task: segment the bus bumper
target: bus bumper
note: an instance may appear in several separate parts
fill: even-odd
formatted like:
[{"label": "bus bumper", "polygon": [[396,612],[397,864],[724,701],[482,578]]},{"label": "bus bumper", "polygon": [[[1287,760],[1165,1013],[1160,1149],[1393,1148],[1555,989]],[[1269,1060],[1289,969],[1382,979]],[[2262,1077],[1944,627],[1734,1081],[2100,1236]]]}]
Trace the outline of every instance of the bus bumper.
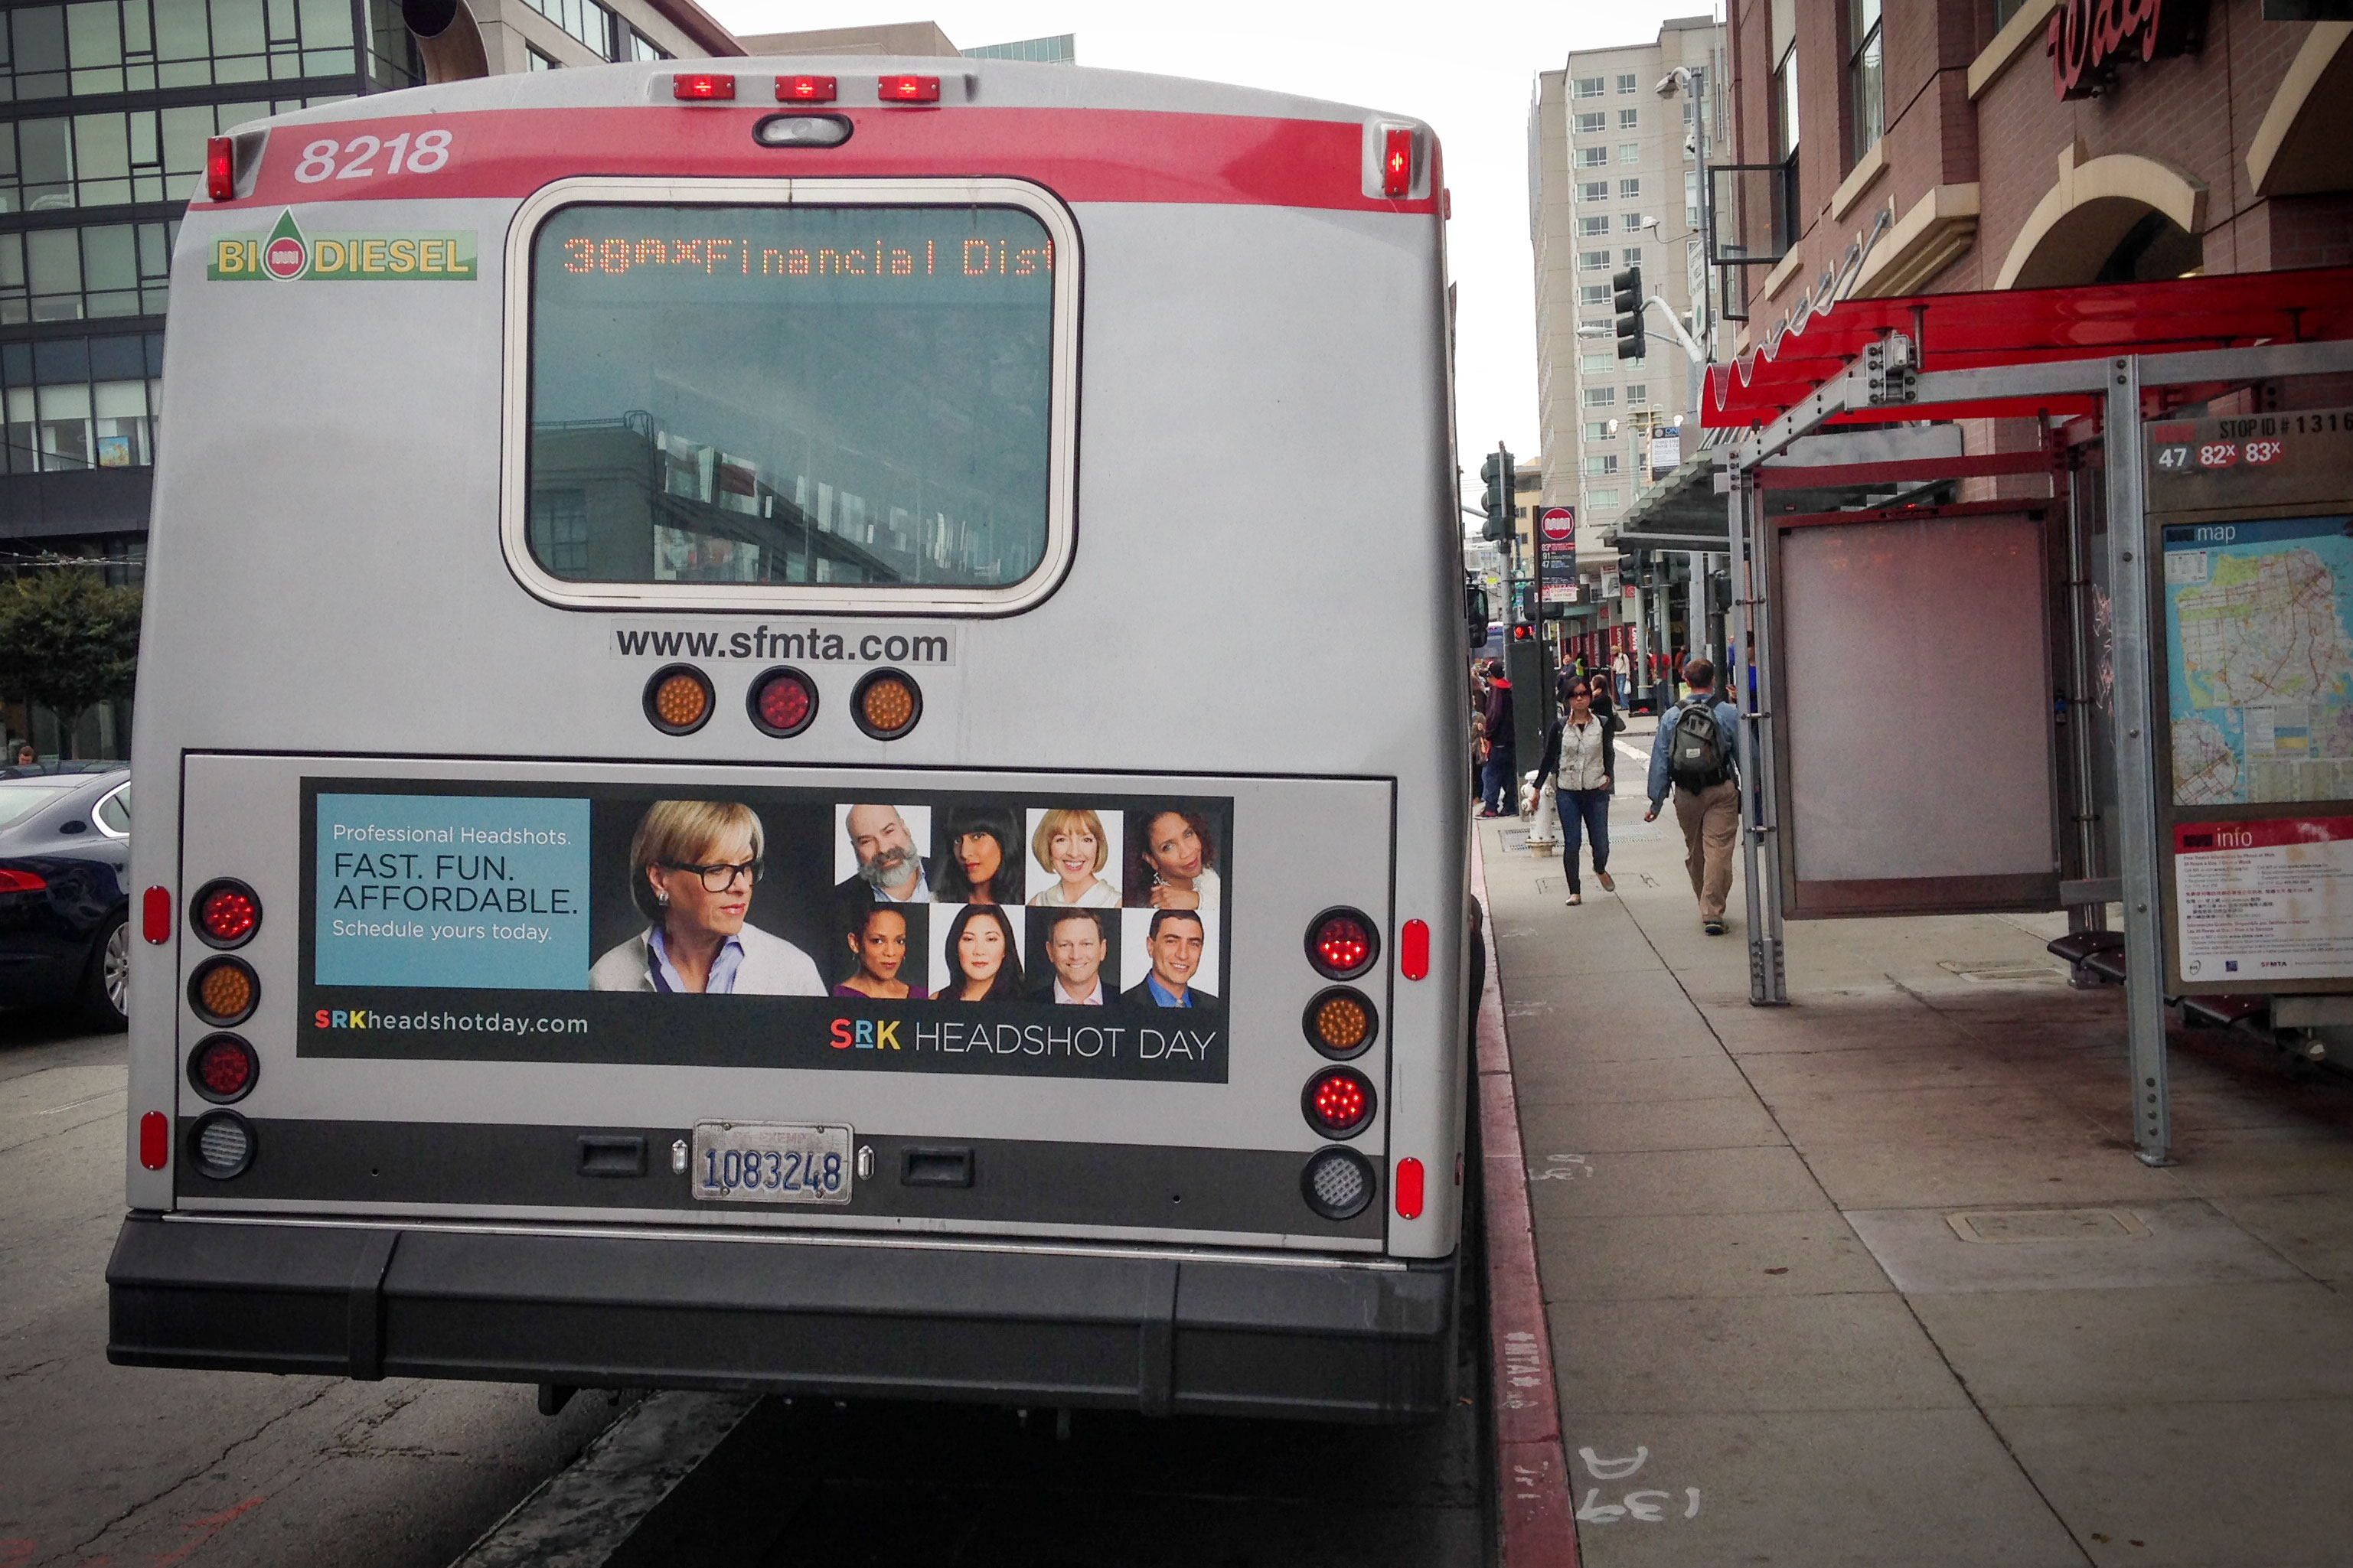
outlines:
[{"label": "bus bumper", "polygon": [[110,1361],[119,1364],[337,1375],[444,1378],[594,1387],[709,1388],[850,1397],[910,1398],[1364,1422],[1405,1421],[1436,1413],[1455,1397],[1455,1260],[1382,1267],[1038,1252],[999,1248],[470,1232],[441,1228],[174,1219],[136,1213],[126,1218],[110,1263]]}]

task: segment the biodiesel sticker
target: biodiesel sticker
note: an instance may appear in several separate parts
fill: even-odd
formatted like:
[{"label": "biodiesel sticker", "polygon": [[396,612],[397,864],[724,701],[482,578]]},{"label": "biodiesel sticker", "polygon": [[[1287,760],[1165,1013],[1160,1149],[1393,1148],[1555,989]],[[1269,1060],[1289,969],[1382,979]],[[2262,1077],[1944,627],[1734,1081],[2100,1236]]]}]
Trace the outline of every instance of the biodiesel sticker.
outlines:
[{"label": "biodiesel sticker", "polygon": [[305,236],[287,208],[268,235],[227,235],[215,239],[206,274],[211,280],[473,280],[477,276],[477,244],[474,231]]}]

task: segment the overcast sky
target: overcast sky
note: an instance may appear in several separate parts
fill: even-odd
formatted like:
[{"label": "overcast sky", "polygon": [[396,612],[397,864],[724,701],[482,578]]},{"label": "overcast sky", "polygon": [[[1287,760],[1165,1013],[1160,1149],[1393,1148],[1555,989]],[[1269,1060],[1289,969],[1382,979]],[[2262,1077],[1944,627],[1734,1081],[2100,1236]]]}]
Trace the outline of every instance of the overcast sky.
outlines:
[{"label": "overcast sky", "polygon": [[1433,124],[1443,144],[1453,203],[1449,259],[1458,289],[1458,437],[1464,465],[1475,476],[1479,455],[1502,439],[1530,467],[1537,455],[1531,251],[1527,220],[1526,123],[1535,72],[1560,68],[1568,50],[1651,41],[1663,17],[1708,12],[1710,0],[1455,0],[1455,4],[1301,4],[1294,0],[1200,0],[1170,9],[1090,0],[934,0],[926,16],[922,0],[836,0],[818,7],[772,0],[702,0],[708,9],[738,35],[932,19],[961,47],[1072,32],[1080,65],[1146,71],[1263,87],[1411,115]]}]

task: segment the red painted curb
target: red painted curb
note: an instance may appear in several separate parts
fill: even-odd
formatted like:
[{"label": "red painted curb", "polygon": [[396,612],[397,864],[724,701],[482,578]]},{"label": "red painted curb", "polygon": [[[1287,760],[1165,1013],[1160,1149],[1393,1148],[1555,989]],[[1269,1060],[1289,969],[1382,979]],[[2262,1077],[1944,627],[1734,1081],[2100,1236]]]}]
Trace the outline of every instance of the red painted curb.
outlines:
[{"label": "red painted curb", "polygon": [[[1500,978],[1491,910],[1482,924],[1488,986],[1480,1000],[1476,1035],[1493,1380],[1495,1405],[1499,1536],[1503,1568],[1580,1568],[1554,1381],[1549,1335],[1538,1281],[1524,1158],[1500,994]],[[1475,830],[1471,840],[1472,889],[1485,909],[1483,858]]]}]

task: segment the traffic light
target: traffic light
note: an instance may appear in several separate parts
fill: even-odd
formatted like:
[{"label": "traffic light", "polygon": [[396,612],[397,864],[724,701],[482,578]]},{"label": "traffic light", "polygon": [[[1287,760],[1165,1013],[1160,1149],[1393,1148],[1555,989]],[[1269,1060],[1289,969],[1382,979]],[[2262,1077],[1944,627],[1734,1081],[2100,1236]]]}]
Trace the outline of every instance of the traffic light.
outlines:
[{"label": "traffic light", "polygon": [[1515,477],[1513,455],[1500,447],[1483,461],[1480,474],[1485,485],[1483,502],[1484,522],[1482,536],[1490,542],[1505,542],[1513,539]]},{"label": "traffic light", "polygon": [[1621,360],[1644,358],[1646,354],[1641,271],[1639,265],[1612,275],[1612,308],[1616,312],[1617,357]]}]

